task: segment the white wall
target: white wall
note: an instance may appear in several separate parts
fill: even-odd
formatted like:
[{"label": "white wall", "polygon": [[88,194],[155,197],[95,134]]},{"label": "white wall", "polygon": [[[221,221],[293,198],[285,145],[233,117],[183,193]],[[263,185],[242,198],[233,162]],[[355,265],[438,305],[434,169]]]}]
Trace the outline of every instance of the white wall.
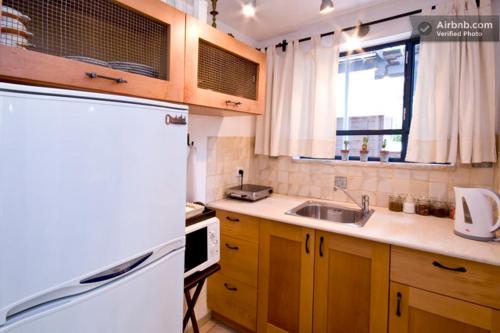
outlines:
[{"label": "white wall", "polygon": [[211,136],[220,136],[224,137],[235,136],[249,137],[255,135],[255,116],[218,117],[212,116],[189,115],[188,130],[190,134],[190,139],[194,142],[194,146],[190,152],[195,156],[190,159],[190,165],[191,171],[189,171],[187,200],[192,202],[197,201],[206,202],[206,196],[207,138]]}]

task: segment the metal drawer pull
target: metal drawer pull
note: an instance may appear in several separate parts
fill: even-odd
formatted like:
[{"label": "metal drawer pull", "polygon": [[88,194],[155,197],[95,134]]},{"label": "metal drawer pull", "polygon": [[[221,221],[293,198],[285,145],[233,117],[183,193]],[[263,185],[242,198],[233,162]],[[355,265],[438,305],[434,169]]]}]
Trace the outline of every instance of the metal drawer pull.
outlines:
[{"label": "metal drawer pull", "polygon": [[230,286],[228,283],[224,283],[224,287],[228,290],[234,292],[236,292],[238,289],[235,287]]},{"label": "metal drawer pull", "polygon": [[117,83],[127,83],[127,81],[125,79],[121,78],[116,78],[103,75],[100,75],[95,72],[87,72],[86,74],[89,78],[93,79],[96,78],[100,78],[109,80],[114,81]]},{"label": "metal drawer pull", "polygon": [[458,272],[465,272],[467,271],[465,267],[461,267],[451,268],[444,265],[437,261],[434,261],[433,264],[433,266],[443,269]]},{"label": "metal drawer pull", "polygon": [[309,232],[306,236],[305,249],[305,250],[308,255],[310,251],[309,248],[309,243],[310,237]]},{"label": "metal drawer pull", "polygon": [[225,245],[228,249],[238,251],[239,249],[239,247],[237,246],[232,246],[227,243],[225,243]]},{"label": "metal drawer pull", "polygon": [[320,238],[319,253],[321,258],[322,257],[324,256],[323,249],[324,238],[322,235]]},{"label": "metal drawer pull", "polygon": [[397,302],[396,315],[399,317],[401,317],[401,303],[402,295],[399,291],[397,294]]},{"label": "metal drawer pull", "polygon": [[229,106],[231,104],[236,107],[240,106],[243,103],[239,101],[235,101],[227,100],[225,102],[226,106]]},{"label": "metal drawer pull", "polygon": [[241,221],[237,218],[235,218],[228,216],[226,216],[226,219],[232,222],[238,222]]}]

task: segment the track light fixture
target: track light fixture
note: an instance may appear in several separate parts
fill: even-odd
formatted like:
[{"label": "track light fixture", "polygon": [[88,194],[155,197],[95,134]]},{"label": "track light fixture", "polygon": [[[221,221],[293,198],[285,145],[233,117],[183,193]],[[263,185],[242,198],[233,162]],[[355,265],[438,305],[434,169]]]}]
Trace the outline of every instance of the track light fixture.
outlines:
[{"label": "track light fixture", "polygon": [[334,5],[332,0],[322,0],[321,2],[320,9],[320,13],[322,14],[326,14],[332,12],[334,9]]}]

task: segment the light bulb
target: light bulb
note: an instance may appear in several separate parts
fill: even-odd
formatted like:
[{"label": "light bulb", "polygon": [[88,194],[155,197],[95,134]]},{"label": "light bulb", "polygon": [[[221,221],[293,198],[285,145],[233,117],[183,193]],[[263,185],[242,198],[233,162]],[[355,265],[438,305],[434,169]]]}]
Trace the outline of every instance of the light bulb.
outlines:
[{"label": "light bulb", "polygon": [[361,42],[359,37],[355,35],[356,36],[349,37],[351,36],[346,36],[346,44],[345,44],[348,50],[351,51],[361,49]]},{"label": "light bulb", "polygon": [[255,4],[253,1],[250,1],[244,5],[242,9],[243,14],[248,17],[252,17],[255,16],[256,11]]}]

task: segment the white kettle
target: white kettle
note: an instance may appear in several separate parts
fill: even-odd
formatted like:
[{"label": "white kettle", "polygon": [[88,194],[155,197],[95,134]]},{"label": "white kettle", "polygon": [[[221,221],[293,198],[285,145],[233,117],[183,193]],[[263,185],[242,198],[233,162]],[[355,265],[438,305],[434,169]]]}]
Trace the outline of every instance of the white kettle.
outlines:
[{"label": "white kettle", "polygon": [[497,209],[500,210],[500,199],[499,194],[489,189],[477,188],[468,188],[454,187],[455,195],[455,234],[470,239],[482,241],[489,241],[495,239],[495,233],[500,227],[500,216],[497,220],[493,225],[493,210],[492,201],[497,204]]}]

